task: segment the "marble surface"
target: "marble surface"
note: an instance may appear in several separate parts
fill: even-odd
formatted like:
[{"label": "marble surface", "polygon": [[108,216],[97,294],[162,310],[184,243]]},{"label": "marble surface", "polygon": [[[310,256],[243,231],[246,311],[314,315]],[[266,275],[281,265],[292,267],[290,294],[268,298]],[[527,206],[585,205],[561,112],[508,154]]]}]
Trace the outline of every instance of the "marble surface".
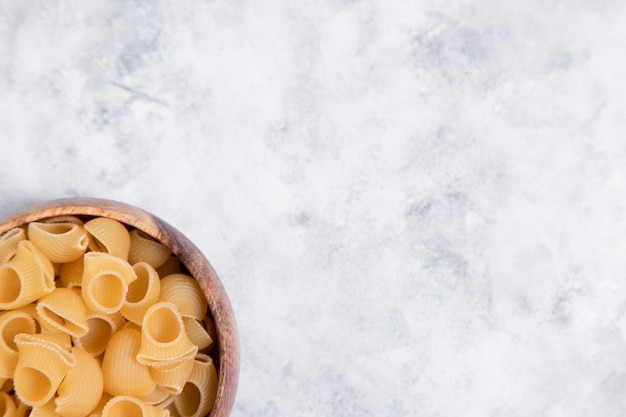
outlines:
[{"label": "marble surface", "polygon": [[0,213],[5,214],[35,202],[61,197],[92,196],[124,201],[151,211],[186,233],[208,256],[224,282],[238,319],[242,350],[240,385],[232,416],[623,416],[626,412],[626,65],[626,3],[617,0],[437,1],[362,0],[280,1],[1,1],[0,9]]}]

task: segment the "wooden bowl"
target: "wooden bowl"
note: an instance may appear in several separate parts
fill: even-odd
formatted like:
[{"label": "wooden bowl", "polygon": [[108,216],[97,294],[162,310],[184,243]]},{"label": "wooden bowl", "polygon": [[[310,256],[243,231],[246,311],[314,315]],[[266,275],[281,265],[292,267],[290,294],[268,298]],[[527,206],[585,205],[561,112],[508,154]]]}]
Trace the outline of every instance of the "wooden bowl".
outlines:
[{"label": "wooden bowl", "polygon": [[70,198],[49,201],[29,207],[0,218],[0,236],[12,228],[50,217],[68,215],[109,217],[142,231],[168,246],[199,284],[208,302],[210,312],[215,323],[217,338],[217,361],[215,362],[218,374],[218,387],[214,405],[208,417],[228,417],[232,408],[238,383],[239,363],[239,349],[237,329],[232,309],[226,293],[216,273],[209,262],[196,246],[181,233],[173,227],[157,217],[134,206],[109,200],[92,198]]}]

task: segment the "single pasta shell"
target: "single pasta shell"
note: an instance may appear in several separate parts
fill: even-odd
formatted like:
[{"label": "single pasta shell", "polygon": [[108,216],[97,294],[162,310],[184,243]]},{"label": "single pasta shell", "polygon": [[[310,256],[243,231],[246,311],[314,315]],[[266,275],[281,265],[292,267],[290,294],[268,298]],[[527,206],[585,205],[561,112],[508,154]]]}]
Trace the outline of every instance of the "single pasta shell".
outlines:
[{"label": "single pasta shell", "polygon": [[176,395],[180,394],[182,392],[184,384],[189,378],[193,368],[194,358],[195,355],[189,355],[184,361],[171,365],[155,365],[150,367],[150,374],[155,383],[162,387],[171,394]]},{"label": "single pasta shell", "polygon": [[174,304],[165,302],[160,302],[150,307],[144,316],[142,324],[142,333],[141,346],[136,359],[141,363],[146,365],[163,364],[172,364],[183,361],[190,355],[196,353],[198,348],[191,342],[186,334],[181,315]]},{"label": "single pasta shell", "polygon": [[54,399],[50,399],[45,405],[34,407],[30,413],[29,417],[59,417],[55,410],[55,406]]},{"label": "single pasta shell", "polygon": [[0,410],[2,413],[1,415],[4,417],[15,417],[16,411],[17,413],[17,408],[15,403],[13,399],[5,392],[0,392]]},{"label": "single pasta shell", "polygon": [[139,397],[139,399],[149,404],[156,405],[160,404],[168,399],[171,395],[169,391],[162,386],[156,385],[153,391],[143,396]]},{"label": "single pasta shell", "polygon": [[182,316],[192,317],[198,320],[202,320],[206,316],[208,304],[197,281],[188,275],[180,274],[174,274],[164,277],[161,281],[161,291],[159,299],[165,302],[169,302],[175,305]]},{"label": "single pasta shell", "polygon": [[83,267],[84,261],[82,256],[77,259],[71,262],[65,263],[61,266],[59,273],[59,278],[62,285],[66,288],[80,288],[82,285]]},{"label": "single pasta shell", "polygon": [[125,261],[107,253],[89,252],[84,255],[83,276],[81,285],[83,298],[88,308],[94,311],[110,314],[114,313],[120,310],[125,300],[128,289],[128,285],[137,279],[137,277],[132,267]]},{"label": "single pasta shell", "polygon": [[38,301],[36,309],[42,320],[42,325],[49,330],[54,331],[67,333],[71,336],[77,337],[81,337],[88,333],[87,310],[84,301],[77,293],[70,289],[64,288],[57,288],[51,293],[45,296]]},{"label": "single pasta shell", "polygon": [[124,260],[128,260],[128,256],[130,245],[130,237],[128,232],[122,223],[110,218],[98,217],[87,222],[84,226],[90,235],[89,246],[90,250],[98,252],[105,252]]},{"label": "single pasta shell", "polygon": [[103,378],[102,371],[99,364],[91,354],[75,347],[71,351],[76,359],[76,365],[70,370],[58,389],[55,401],[56,406],[55,412],[63,417],[84,417],[94,410],[101,398],[103,391]]},{"label": "single pasta shell", "polygon": [[102,371],[104,378],[104,390],[113,395],[130,395],[138,397],[146,395],[155,389],[155,383],[151,377],[148,367],[138,362],[137,357],[141,342],[141,335],[139,331],[132,329],[123,329],[114,334],[109,343],[104,355],[102,366]]},{"label": "single pasta shell", "polygon": [[17,310],[8,311],[0,315],[0,378],[12,378],[18,361],[18,355],[17,346],[14,340],[15,336],[22,333],[27,334],[34,334],[37,330],[36,323],[32,316],[23,311]]},{"label": "single pasta shell", "polygon": [[84,350],[93,356],[97,356],[104,352],[113,334],[123,327],[125,323],[124,318],[118,313],[107,314],[98,312],[88,311],[87,314],[88,331],[83,337],[72,337],[74,345]]},{"label": "single pasta shell", "polygon": [[80,225],[68,222],[58,223],[31,222],[28,226],[28,237],[48,258],[52,262],[64,263],[73,261],[84,254],[88,246],[88,238],[87,231]]},{"label": "single pasta shell", "polygon": [[199,354],[194,361],[193,369],[180,395],[174,398],[174,403],[178,412],[181,417],[201,417],[206,415],[212,407],[217,391],[217,375],[215,367],[212,360],[209,356]]},{"label": "single pasta shell", "polygon": [[186,333],[190,340],[197,346],[200,351],[211,346],[213,342],[213,340],[205,328],[201,325],[199,321],[193,318],[189,317],[182,317],[185,328]]},{"label": "single pasta shell", "polygon": [[168,410],[159,408],[155,406],[151,405],[131,396],[116,396],[109,400],[103,410],[102,417],[125,417],[129,416],[138,417],[167,417],[169,414]]},{"label": "single pasta shell", "polygon": [[158,300],[161,286],[159,277],[155,269],[149,264],[145,262],[140,262],[133,265],[133,270],[138,278],[129,285],[125,301],[119,312],[126,318],[134,323],[141,325],[145,313],[151,305],[155,304]]},{"label": "single pasta shell", "polygon": [[71,368],[76,365],[76,358],[60,346],[39,335],[18,334],[15,338],[19,354],[17,366],[14,375],[14,389],[20,401],[32,407],[38,407],[42,406],[52,399],[59,386]]},{"label": "single pasta shell", "polygon": [[151,265],[153,268],[157,268],[164,264],[169,258],[171,254],[171,250],[163,244],[155,240],[145,233],[137,229],[135,229],[129,233],[130,239],[130,246],[128,260],[133,265],[139,262],[145,262]]},{"label": "single pasta shell", "polygon": [[26,239],[26,234],[24,229],[18,227],[10,230],[3,234],[0,238],[0,264],[4,263],[11,259],[15,254],[18,246],[18,242]]}]

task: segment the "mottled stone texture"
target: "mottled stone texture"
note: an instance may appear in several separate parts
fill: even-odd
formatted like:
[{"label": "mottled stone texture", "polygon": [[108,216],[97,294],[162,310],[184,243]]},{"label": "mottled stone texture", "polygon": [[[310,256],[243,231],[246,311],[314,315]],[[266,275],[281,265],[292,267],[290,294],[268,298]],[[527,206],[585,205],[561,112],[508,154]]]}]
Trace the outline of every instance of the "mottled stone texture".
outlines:
[{"label": "mottled stone texture", "polygon": [[0,215],[52,197],[92,196],[120,200],[146,209],[180,229],[205,252],[224,282],[238,319],[242,352],[240,386],[232,417],[315,416],[609,417],[626,415],[626,27],[626,3],[617,0],[441,1],[376,0],[266,1],[156,1],[0,0]]}]

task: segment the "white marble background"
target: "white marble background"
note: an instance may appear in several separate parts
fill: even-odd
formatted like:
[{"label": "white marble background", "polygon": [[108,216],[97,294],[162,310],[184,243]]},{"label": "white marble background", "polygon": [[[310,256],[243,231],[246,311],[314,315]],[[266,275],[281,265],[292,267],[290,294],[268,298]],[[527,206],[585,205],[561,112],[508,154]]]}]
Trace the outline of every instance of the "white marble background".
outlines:
[{"label": "white marble background", "polygon": [[626,403],[626,3],[618,0],[445,1],[372,0],[268,1],[156,1],[0,0],[0,214],[5,214],[29,204],[58,197],[93,196],[125,201],[151,211],[186,233],[210,258],[229,292],[239,325],[242,350],[240,385],[232,416],[624,416]]}]

